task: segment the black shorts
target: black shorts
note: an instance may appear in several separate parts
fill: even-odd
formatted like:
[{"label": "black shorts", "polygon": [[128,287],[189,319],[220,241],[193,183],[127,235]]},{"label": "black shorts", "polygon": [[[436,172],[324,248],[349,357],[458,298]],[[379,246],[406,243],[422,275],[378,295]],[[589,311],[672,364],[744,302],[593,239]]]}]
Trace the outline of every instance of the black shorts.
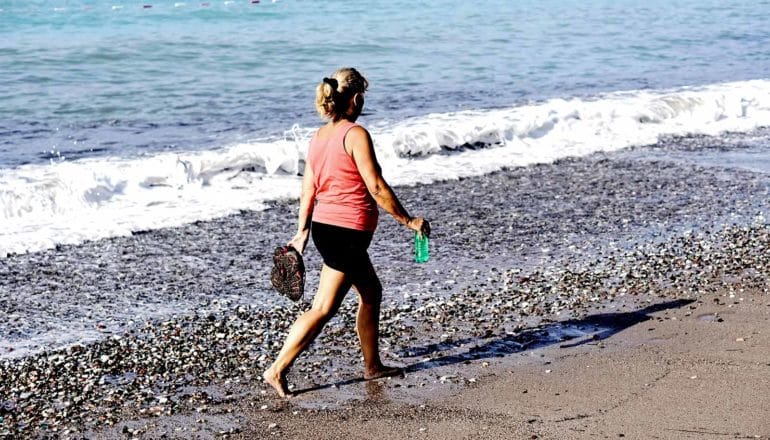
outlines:
[{"label": "black shorts", "polygon": [[311,234],[315,246],[321,255],[325,264],[333,269],[340,271],[352,277],[357,278],[368,275],[371,265],[367,251],[373,236],[373,232],[358,230],[316,222],[312,222]]}]

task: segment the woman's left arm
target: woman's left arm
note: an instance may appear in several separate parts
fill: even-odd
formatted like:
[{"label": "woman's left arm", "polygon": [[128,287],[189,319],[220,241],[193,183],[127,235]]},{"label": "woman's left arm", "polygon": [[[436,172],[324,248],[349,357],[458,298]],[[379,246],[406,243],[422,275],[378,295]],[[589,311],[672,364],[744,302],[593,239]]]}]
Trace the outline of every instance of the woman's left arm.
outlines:
[{"label": "woman's left arm", "polygon": [[400,223],[408,228],[430,236],[430,223],[422,217],[411,217],[399,201],[391,187],[382,176],[381,168],[377,162],[371,138],[368,132],[363,127],[357,126],[349,130],[345,139],[345,147],[350,153],[369,191],[379,206],[391,215]]}]

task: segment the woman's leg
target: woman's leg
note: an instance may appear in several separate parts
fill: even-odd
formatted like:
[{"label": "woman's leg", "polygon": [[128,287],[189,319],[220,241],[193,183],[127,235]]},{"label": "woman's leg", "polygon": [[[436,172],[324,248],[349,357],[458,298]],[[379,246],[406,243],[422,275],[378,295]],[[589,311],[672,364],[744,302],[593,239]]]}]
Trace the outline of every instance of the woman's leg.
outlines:
[{"label": "woman's leg", "polygon": [[288,369],[300,353],[306,349],[318,335],[326,323],[334,316],[351,285],[344,273],[333,269],[324,264],[321,271],[318,290],[314,298],[311,309],[300,316],[291,327],[283,346],[274,363],[264,372],[263,377],[267,383],[274,387],[280,396],[284,397],[289,393],[285,378],[286,373]]},{"label": "woman's leg", "polygon": [[353,284],[359,296],[359,304],[356,322],[356,329],[359,338],[364,359],[364,378],[368,380],[398,374],[402,371],[398,368],[384,366],[381,361],[379,351],[379,321],[382,296],[382,286],[370,261],[368,264],[364,276],[359,277]]}]

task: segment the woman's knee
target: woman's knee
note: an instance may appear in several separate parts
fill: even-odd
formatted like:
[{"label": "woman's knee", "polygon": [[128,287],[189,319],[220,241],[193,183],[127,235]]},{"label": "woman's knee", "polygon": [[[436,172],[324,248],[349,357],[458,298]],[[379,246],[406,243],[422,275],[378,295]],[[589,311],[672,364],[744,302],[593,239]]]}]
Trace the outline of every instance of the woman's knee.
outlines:
[{"label": "woman's knee", "polygon": [[326,304],[319,305],[314,305],[310,310],[315,316],[315,318],[324,323],[328,322],[332,317],[336,314],[337,308],[332,305]]},{"label": "woman's knee", "polygon": [[373,282],[359,287],[357,289],[362,303],[369,305],[376,305],[380,304],[382,299],[383,289],[381,284],[378,279]]}]

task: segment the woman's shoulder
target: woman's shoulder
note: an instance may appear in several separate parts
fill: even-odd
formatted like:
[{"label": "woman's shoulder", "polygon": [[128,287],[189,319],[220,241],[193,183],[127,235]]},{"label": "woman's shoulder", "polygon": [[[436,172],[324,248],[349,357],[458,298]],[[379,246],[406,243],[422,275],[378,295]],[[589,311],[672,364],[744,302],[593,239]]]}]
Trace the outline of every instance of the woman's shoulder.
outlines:
[{"label": "woman's shoulder", "polygon": [[369,151],[373,147],[371,138],[369,132],[362,126],[357,124],[352,126],[347,132],[344,139],[344,145],[347,153],[352,156],[354,152],[365,150]]},{"label": "woman's shoulder", "polygon": [[347,135],[345,136],[349,138],[351,137],[355,138],[368,139],[369,137],[369,133],[367,129],[361,125],[356,123],[352,123],[347,130]]}]

